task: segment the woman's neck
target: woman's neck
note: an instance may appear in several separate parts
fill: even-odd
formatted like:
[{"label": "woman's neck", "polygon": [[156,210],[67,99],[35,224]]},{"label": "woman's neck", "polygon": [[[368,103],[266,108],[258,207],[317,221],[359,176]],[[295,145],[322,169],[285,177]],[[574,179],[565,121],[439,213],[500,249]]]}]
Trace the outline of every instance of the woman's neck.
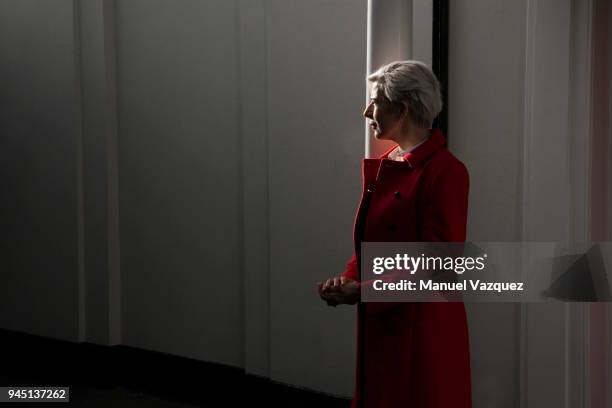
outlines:
[{"label": "woman's neck", "polygon": [[429,136],[429,129],[423,128],[412,127],[405,130],[402,135],[397,139],[400,139],[396,141],[402,151],[408,151],[422,142]]}]

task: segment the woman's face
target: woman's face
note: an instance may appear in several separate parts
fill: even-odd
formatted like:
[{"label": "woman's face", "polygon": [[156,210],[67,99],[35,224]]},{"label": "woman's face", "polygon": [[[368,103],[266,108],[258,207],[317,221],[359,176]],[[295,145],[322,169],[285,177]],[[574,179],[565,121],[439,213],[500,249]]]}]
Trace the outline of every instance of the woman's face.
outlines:
[{"label": "woman's face", "polygon": [[374,83],[371,90],[370,100],[363,114],[365,118],[370,119],[369,127],[376,139],[380,139],[397,141],[401,131],[402,119],[402,115],[394,109],[391,102],[385,97],[383,92],[379,88],[378,84]]}]

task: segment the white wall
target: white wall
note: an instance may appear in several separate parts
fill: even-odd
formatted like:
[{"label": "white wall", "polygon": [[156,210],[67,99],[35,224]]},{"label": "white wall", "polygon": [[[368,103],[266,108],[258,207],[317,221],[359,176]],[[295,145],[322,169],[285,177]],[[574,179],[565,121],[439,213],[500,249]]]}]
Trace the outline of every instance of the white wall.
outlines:
[{"label": "white wall", "polygon": [[[449,149],[465,163],[470,173],[470,186],[468,228],[468,241],[521,241],[523,117],[524,103],[525,1],[485,0],[463,0],[459,2],[450,1],[449,30]],[[519,353],[520,311],[517,304],[468,304],[474,407],[516,407],[519,401]]]},{"label": "white wall", "polygon": [[76,73],[74,55],[75,49],[72,0],[45,2],[30,0],[3,0],[0,4],[0,79],[2,86],[0,93],[0,164],[2,171],[2,210],[0,214],[1,246],[0,327],[75,341],[78,334],[78,285],[77,170],[78,116],[79,102],[75,80]]},{"label": "white wall", "polygon": [[[316,296],[315,282],[340,272],[352,249],[352,223],[360,189],[360,160],[363,154],[361,114],[364,78],[366,3],[357,8],[354,1],[309,3],[272,1],[253,4],[222,2],[192,2],[177,8],[175,2],[131,2],[118,3],[117,17],[120,156],[123,343],[238,366],[246,365],[250,372],[295,385],[345,395],[352,394],[354,362],[354,309],[329,310]],[[242,264],[242,235],[263,250],[254,235],[269,233],[269,271],[256,262]],[[245,246],[245,256],[265,263],[260,254]],[[269,294],[269,305],[252,294],[258,291]],[[239,42],[239,33],[243,42],[250,41],[258,53]],[[269,188],[267,204],[252,195],[265,196]],[[269,225],[257,220],[269,214]],[[260,19],[265,23],[255,27],[252,19]],[[259,154],[253,163],[249,149]],[[252,208],[241,206],[242,201],[254,204]],[[268,333],[253,322],[268,326]]]},{"label": "white wall", "polygon": [[364,151],[362,114],[364,97],[366,42],[366,2],[351,0],[327,1],[276,0],[268,2],[268,108],[270,196],[270,350],[271,378],[310,388],[348,395],[352,394],[354,374],[355,307],[328,308],[316,295],[316,282],[339,274],[352,253],[352,225],[361,190],[361,160]]},{"label": "white wall", "polygon": [[312,2],[263,0],[247,1],[94,0],[53,2],[9,1],[0,2],[0,47],[4,84],[2,126],[5,173],[18,176],[3,183],[8,203],[2,221],[10,255],[3,266],[9,271],[2,285],[1,327],[49,336],[107,344],[122,344],[245,368],[248,372],[302,387],[348,396],[353,393],[355,308],[329,309],[316,295],[316,282],[341,272],[352,251],[352,226],[360,189],[360,165],[364,147],[362,118],[366,49],[366,1],[342,0]]},{"label": "white wall", "polygon": [[122,337],[124,344],[237,366],[242,366],[242,325],[241,181],[239,108],[238,13],[236,1],[185,1],[178,4],[174,1],[133,0],[117,2],[117,57],[120,205],[121,213]]},{"label": "white wall", "polygon": [[[450,148],[467,164],[471,177],[469,240],[583,242],[590,237],[590,224],[595,214],[590,214],[592,178],[604,174],[593,159],[595,119],[591,106],[592,90],[602,86],[593,77],[598,65],[592,65],[593,52],[594,1],[551,0],[509,1],[472,1],[450,2],[450,115],[449,120]],[[596,395],[605,393],[605,381],[597,342],[589,339],[589,331],[599,341],[609,322],[598,321],[596,312],[583,304],[555,304],[493,305],[469,305],[474,406],[602,406]]]}]

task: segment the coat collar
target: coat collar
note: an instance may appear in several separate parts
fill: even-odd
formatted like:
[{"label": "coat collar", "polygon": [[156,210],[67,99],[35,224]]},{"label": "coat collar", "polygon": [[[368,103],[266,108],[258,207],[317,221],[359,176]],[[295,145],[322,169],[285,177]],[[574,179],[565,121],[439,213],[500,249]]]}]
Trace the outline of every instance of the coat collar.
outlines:
[{"label": "coat collar", "polygon": [[[412,168],[420,165],[423,163],[435,152],[446,145],[446,139],[438,128],[433,129],[429,138],[425,142],[418,146],[413,150],[405,154],[403,158],[403,161],[408,163]],[[388,159],[389,154],[398,146],[396,145],[380,156],[380,159]]]}]

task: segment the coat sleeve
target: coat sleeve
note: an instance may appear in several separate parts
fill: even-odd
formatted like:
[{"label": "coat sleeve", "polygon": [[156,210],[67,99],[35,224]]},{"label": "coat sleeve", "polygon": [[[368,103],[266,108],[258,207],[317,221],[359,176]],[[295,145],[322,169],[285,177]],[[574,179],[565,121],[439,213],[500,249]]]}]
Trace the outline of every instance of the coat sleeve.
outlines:
[{"label": "coat sleeve", "polygon": [[342,272],[341,276],[345,277],[350,279],[359,281],[359,272],[357,266],[357,261],[355,253],[354,252],[352,256],[350,259],[347,263],[344,271]]},{"label": "coat sleeve", "polygon": [[[347,263],[344,272],[342,272],[341,276],[358,281],[359,281],[360,289],[361,291],[361,286],[373,284],[373,280],[362,282],[360,282],[359,269],[358,271],[356,254],[354,253]],[[393,308],[402,303],[394,302],[367,302],[367,309],[372,313],[380,313]],[[380,280],[391,282],[398,278],[392,274],[388,274],[388,275],[380,277]]]}]

